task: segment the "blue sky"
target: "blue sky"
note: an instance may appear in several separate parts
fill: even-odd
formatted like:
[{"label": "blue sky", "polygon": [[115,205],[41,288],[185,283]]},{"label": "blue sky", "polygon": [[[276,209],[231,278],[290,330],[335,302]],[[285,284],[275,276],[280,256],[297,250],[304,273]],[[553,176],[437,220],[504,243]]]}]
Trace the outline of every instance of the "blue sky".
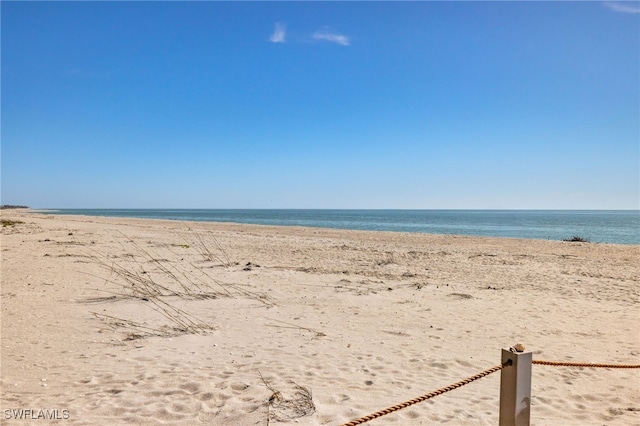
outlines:
[{"label": "blue sky", "polygon": [[284,208],[639,209],[640,201],[640,2],[181,2],[2,2],[1,7],[1,129],[2,203],[48,208]]}]

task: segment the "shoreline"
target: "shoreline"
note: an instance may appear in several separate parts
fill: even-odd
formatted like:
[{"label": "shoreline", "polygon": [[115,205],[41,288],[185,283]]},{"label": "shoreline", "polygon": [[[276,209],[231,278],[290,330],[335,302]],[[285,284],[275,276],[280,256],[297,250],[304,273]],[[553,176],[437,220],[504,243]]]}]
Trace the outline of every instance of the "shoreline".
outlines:
[{"label": "shoreline", "polygon": [[[178,219],[156,218],[130,217],[124,216],[111,216],[76,214],[67,214],[45,213],[46,212],[56,210],[45,210],[23,209],[23,212],[29,214],[42,214],[46,216],[56,216],[62,218],[70,217],[99,218],[116,220],[120,219],[125,220],[139,220],[177,222],[187,224],[196,223],[225,225],[236,226],[251,226],[281,228],[297,228],[318,230],[322,230],[328,232],[334,231],[345,232],[375,232],[398,234],[416,235],[437,236],[446,236],[462,238],[477,238],[507,240],[530,241],[545,241],[576,244],[616,245],[631,247],[635,246],[640,247],[640,243],[636,244],[632,243],[592,242],[588,240],[576,242],[570,241],[566,239],[536,238],[504,236],[480,235],[448,233],[412,232],[408,231],[361,229],[299,225],[267,224],[252,223],[225,221],[193,220]],[[518,211],[516,210],[503,210],[506,211]],[[573,237],[568,235],[566,238]]]},{"label": "shoreline", "polygon": [[[68,409],[69,424],[265,424],[269,421],[310,425],[339,424],[450,384],[499,363],[500,349],[520,342],[532,350],[534,359],[633,364],[640,363],[639,247],[632,245],[336,229],[90,216],[49,215],[2,210],[2,217],[23,222],[2,228],[2,409]],[[640,424],[640,392],[638,370],[568,369],[534,366],[531,411],[534,424]],[[377,420],[381,424],[497,424],[500,376],[495,374],[460,389]],[[308,390],[316,411],[304,413],[270,403],[276,389],[286,401],[296,399],[298,386]],[[165,314],[174,307],[191,316],[178,325]],[[144,296],[135,288],[143,286],[170,294]]]}]

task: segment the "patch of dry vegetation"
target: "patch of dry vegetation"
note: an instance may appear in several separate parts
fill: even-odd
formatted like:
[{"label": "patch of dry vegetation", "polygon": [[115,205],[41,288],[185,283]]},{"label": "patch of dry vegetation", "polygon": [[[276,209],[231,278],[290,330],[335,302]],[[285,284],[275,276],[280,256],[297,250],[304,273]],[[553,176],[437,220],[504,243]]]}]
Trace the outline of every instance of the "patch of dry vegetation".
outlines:
[{"label": "patch of dry vegetation", "polygon": [[294,382],[290,382],[293,388],[293,392],[291,396],[286,396],[279,390],[274,388],[260,373],[260,377],[264,385],[268,388],[271,393],[266,403],[267,409],[267,425],[272,420],[280,422],[285,422],[313,414],[317,410],[313,402],[311,390],[309,388],[301,386]]},{"label": "patch of dry vegetation", "polygon": [[10,226],[15,226],[15,225],[24,223],[23,221],[6,219],[1,219],[2,228]]},{"label": "patch of dry vegetation", "polygon": [[[201,267],[172,251],[170,247],[164,247],[170,253],[157,254],[150,248],[143,247],[121,233],[122,256],[109,257],[92,248],[88,248],[92,254],[88,257],[106,273],[94,276],[112,287],[105,291],[110,295],[84,300],[85,303],[117,302],[127,300],[135,300],[160,314],[166,322],[163,326],[153,326],[117,316],[93,312],[94,316],[113,330],[125,332],[125,341],[154,336],[169,336],[181,334],[204,334],[216,328],[212,325],[175,306],[173,301],[177,299],[181,301],[215,299],[226,297],[245,297],[254,299],[268,306],[272,304],[265,295],[252,292],[242,288],[236,284],[222,283]],[[232,263],[229,257],[216,240],[195,233],[186,237],[196,242],[194,245],[200,256],[208,260],[223,260],[226,265]],[[180,244],[181,248],[190,248],[189,244]],[[215,241],[211,248],[210,241]]]}]

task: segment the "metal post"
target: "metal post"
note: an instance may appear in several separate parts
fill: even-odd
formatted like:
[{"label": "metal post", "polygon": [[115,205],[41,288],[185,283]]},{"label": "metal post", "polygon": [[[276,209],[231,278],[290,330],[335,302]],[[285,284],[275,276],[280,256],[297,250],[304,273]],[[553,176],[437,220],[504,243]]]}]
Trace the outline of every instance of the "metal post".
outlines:
[{"label": "metal post", "polygon": [[511,366],[501,369],[501,376],[500,401],[500,409],[499,426],[530,426],[531,386],[532,352],[524,352],[524,348],[521,344],[516,346],[508,349],[502,349],[502,364],[511,360]]}]

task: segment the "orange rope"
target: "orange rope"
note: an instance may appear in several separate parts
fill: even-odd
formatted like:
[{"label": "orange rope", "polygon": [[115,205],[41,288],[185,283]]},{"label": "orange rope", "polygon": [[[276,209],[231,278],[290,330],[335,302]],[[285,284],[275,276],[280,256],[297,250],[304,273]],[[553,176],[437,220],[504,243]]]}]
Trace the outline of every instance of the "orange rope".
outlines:
[{"label": "orange rope", "polygon": [[[502,369],[511,365],[511,359],[503,364],[491,368],[457,383],[437,390],[408,401],[398,404],[377,412],[343,424],[342,426],[355,426],[402,409],[458,388]],[[640,368],[640,364],[601,364],[593,363],[565,362],[532,360],[532,364],[550,366],[573,367],[603,368],[626,369],[635,369]]]},{"label": "orange rope", "polygon": [[635,369],[640,368],[640,364],[605,364],[589,363],[567,362],[546,361],[534,360],[533,359],[532,364],[552,366],[577,367],[602,368],[628,369]]},{"label": "orange rope", "polygon": [[501,365],[495,366],[491,368],[466,379],[449,386],[437,390],[408,401],[398,404],[377,412],[349,422],[342,425],[343,426],[355,426],[385,415],[424,401],[436,396],[458,388],[502,369],[511,365],[512,361],[510,360]]}]

